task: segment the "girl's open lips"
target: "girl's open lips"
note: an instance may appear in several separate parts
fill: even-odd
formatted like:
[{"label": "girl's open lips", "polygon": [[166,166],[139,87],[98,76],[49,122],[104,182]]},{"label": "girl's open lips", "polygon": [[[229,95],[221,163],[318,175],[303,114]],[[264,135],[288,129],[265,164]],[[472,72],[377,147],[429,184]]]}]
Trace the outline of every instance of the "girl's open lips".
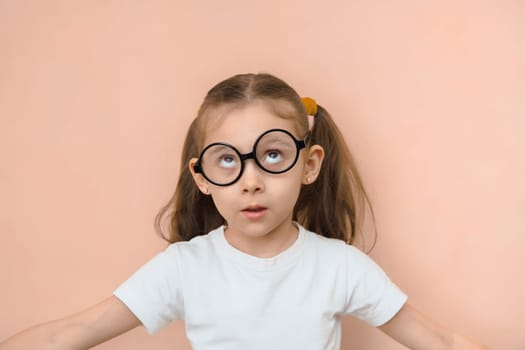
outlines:
[{"label": "girl's open lips", "polygon": [[243,209],[242,212],[246,218],[253,220],[259,219],[263,217],[266,213],[267,212],[267,208],[266,207],[258,206],[250,206]]}]

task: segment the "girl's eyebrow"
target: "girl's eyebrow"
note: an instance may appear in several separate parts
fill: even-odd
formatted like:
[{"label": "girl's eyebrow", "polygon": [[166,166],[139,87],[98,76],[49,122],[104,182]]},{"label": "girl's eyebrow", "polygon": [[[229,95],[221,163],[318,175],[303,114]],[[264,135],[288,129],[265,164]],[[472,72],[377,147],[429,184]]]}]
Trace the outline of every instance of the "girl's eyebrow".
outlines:
[{"label": "girl's eyebrow", "polygon": [[280,143],[285,144],[289,144],[289,142],[288,142],[281,137],[277,136],[275,136],[266,140],[265,138],[266,143],[267,142]]},{"label": "girl's eyebrow", "polygon": [[232,146],[228,146],[220,144],[218,144],[207,150],[206,149],[206,153],[210,153],[210,155],[212,155],[223,152],[226,148],[226,150],[236,149]]}]

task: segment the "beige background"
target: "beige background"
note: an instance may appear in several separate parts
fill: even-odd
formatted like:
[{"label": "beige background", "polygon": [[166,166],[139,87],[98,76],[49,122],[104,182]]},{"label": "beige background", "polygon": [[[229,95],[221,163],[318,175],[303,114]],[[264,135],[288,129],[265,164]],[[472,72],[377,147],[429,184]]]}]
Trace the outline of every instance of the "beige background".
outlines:
[{"label": "beige background", "polygon": [[[75,312],[109,296],[114,288],[165,245],[153,231],[153,217],[173,192],[183,136],[205,93],[213,84],[236,73],[266,71],[282,77],[304,95],[312,95],[334,115],[356,157],[376,210],[379,238],[372,255],[418,308],[445,324],[498,349],[525,349],[522,326],[525,313],[524,247],[525,241],[525,4],[520,1],[261,1],[20,1],[0,1],[0,340],[28,326]],[[174,323],[153,337],[140,328],[100,346],[96,349],[189,349],[181,323]],[[376,330],[353,319],[345,319],[343,349],[403,349]]]}]

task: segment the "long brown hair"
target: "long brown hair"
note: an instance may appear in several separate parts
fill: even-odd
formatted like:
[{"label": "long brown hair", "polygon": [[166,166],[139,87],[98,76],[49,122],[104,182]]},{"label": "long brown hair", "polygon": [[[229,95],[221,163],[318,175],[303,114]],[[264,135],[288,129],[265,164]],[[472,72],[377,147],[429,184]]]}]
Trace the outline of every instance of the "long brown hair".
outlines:
[{"label": "long brown hair", "polygon": [[[306,111],[299,96],[292,87],[277,77],[265,73],[236,75],[221,82],[212,88],[206,96],[195,119],[189,127],[183,147],[179,177],[175,192],[169,202],[160,210],[155,219],[155,229],[167,242],[187,241],[196,236],[203,235],[225,223],[215,206],[210,196],[202,194],[194,182],[188,166],[190,160],[197,157],[202,149],[207,120],[215,109],[224,106],[242,106],[257,100],[265,101],[279,117],[293,120],[300,134],[304,137],[308,132],[308,121]],[[306,228],[323,236],[343,240],[349,244],[353,243],[357,233],[362,229],[367,205],[375,222],[372,206],[364,188],[355,163],[341,133],[329,114],[323,107],[319,105],[310,134],[309,144],[318,144],[324,148],[325,156],[318,178],[313,184],[302,186],[293,214],[293,219]],[[169,226],[166,234],[162,226],[163,218],[169,219]]]}]

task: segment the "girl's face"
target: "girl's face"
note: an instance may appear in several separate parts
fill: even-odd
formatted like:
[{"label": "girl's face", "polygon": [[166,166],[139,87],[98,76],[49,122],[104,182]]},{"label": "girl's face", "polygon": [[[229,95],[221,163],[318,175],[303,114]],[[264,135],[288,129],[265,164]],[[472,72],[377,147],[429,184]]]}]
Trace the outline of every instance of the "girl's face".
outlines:
[{"label": "girl's face", "polygon": [[[320,168],[324,153],[320,146],[314,145],[301,150],[296,164],[289,170],[280,174],[267,173],[256,164],[254,159],[245,160],[242,176],[233,184],[226,186],[217,186],[208,181],[200,174],[196,174],[193,168],[198,159],[194,157],[190,162],[189,166],[197,185],[204,194],[211,195],[217,209],[227,223],[227,234],[239,242],[254,243],[263,240],[273,239],[278,235],[289,235],[295,232],[292,222],[293,208],[298,198],[301,187],[315,181]],[[261,101],[256,101],[244,107],[232,109],[219,109],[216,116],[210,116],[210,121],[207,126],[204,144],[206,146],[212,143],[221,142],[233,145],[242,155],[251,152],[255,142],[261,134],[270,129],[282,129],[288,131],[299,141],[306,135],[299,135],[292,120],[282,118],[276,115]],[[231,164],[231,159],[225,158],[226,165]],[[269,154],[269,161],[273,161],[274,154]]]}]

